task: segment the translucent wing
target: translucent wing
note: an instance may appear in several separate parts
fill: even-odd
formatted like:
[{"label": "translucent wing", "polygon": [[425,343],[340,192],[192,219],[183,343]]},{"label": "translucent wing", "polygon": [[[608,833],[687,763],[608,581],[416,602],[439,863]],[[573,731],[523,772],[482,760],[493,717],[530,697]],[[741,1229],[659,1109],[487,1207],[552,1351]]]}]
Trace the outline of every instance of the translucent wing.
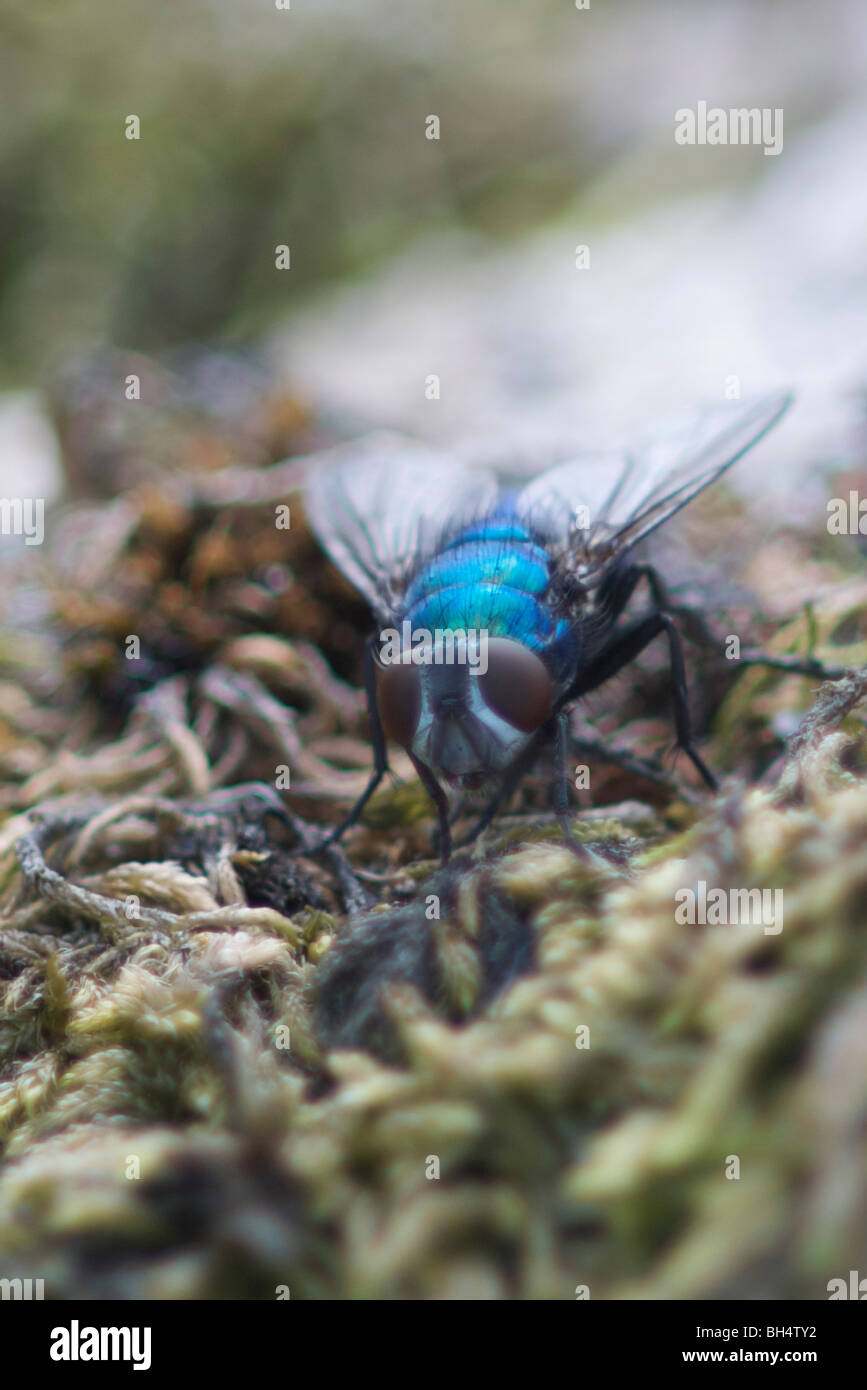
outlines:
[{"label": "translucent wing", "polygon": [[788,407],[791,397],[778,395],[747,402],[720,404],[671,421],[640,442],[632,453],[580,457],[560,465],[539,476],[520,492],[516,505],[519,515],[551,540],[572,538],[587,553],[591,569],[595,551],[600,564],[640,541],[714,481],[773,427]]},{"label": "translucent wing", "polygon": [[378,618],[385,620],[395,612],[408,574],[421,560],[434,551],[442,536],[456,525],[488,512],[495,504],[498,486],[490,474],[468,470],[450,457],[395,434],[379,433],[310,459],[304,502],[314,533],[335,564],[367,599]]}]

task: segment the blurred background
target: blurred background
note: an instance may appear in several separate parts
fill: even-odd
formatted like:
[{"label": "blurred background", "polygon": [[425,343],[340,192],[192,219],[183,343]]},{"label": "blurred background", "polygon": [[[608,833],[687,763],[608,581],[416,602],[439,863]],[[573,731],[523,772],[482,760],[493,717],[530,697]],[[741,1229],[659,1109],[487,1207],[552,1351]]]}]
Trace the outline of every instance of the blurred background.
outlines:
[{"label": "blurred background", "polygon": [[[867,371],[867,193],[862,166],[867,133],[867,10],[843,0],[749,0],[595,1],[584,11],[567,0],[497,3],[295,0],[283,11],[270,0],[187,0],[173,8],[98,0],[39,4],[1,0],[0,74],[6,116],[0,125],[0,439],[4,474],[38,469],[47,495],[61,486],[45,405],[56,427],[94,393],[117,399],[111,352],[165,355],[191,342],[232,353],[228,368],[170,356],[196,397],[227,410],[257,389],[258,371],[288,387],[329,433],[390,424],[460,448],[467,456],[539,465],[585,445],[615,442],[649,418],[697,398],[718,399],[734,376],[744,395],[784,386],[798,391],[799,405],[756,464],[737,471],[743,486],[784,487],[799,507],[825,496],[816,472],[860,452]],[[756,146],[678,146],[674,111],[699,103],[784,109],[784,145],[777,157]],[[291,269],[275,269],[277,245],[291,247]],[[127,116],[139,116],[140,139],[124,138]],[[426,139],[427,116],[440,118],[440,139]],[[589,267],[576,269],[576,246],[589,247]],[[438,375],[439,399],[428,399],[424,384]]]}]

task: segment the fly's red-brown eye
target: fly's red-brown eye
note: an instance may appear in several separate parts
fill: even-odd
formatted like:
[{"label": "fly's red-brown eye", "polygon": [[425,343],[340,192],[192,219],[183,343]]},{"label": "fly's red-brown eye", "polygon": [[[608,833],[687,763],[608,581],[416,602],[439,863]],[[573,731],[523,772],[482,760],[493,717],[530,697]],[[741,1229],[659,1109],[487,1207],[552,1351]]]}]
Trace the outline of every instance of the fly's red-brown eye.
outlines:
[{"label": "fly's red-brown eye", "polygon": [[385,735],[405,747],[410,747],[418,724],[421,710],[421,685],[418,669],[414,666],[395,663],[376,668],[377,703]]},{"label": "fly's red-brown eye", "polygon": [[507,638],[495,637],[487,641],[487,671],[477,677],[485,701],[489,708],[514,727],[524,733],[535,732],[551,715],[554,693],[551,675],[541,659],[521,643]]}]

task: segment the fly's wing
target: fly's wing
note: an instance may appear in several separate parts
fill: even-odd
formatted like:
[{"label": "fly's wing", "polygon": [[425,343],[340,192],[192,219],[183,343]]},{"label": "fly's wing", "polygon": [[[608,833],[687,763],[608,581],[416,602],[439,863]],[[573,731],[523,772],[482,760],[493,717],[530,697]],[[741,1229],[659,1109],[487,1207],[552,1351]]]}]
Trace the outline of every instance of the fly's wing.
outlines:
[{"label": "fly's wing", "polygon": [[715,480],[773,427],[788,407],[791,397],[778,396],[714,406],[673,421],[642,441],[631,454],[585,456],[559,465],[536,478],[519,495],[516,505],[518,514],[552,543],[561,542],[591,575],[667,520]]},{"label": "fly's wing", "polygon": [[376,616],[384,621],[395,613],[409,574],[432,552],[451,529],[491,510],[497,498],[497,485],[491,474],[469,471],[449,456],[394,434],[379,432],[360,441],[310,458],[305,491],[305,506],[315,535],[336,565],[369,602]]}]

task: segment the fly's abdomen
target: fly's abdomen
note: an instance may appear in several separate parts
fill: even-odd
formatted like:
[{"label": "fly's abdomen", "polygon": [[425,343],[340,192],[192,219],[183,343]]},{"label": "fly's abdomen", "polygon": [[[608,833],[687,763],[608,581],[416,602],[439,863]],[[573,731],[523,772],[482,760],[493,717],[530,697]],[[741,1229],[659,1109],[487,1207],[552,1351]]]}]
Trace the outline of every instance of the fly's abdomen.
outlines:
[{"label": "fly's abdomen", "polygon": [[531,542],[522,543],[488,539],[463,539],[433,558],[418,575],[407,592],[406,602],[410,606],[442,590],[477,583],[503,584],[531,596],[543,595],[550,581],[550,563],[546,552]]},{"label": "fly's abdomen", "polygon": [[484,581],[468,583],[452,585],[431,593],[410,608],[406,614],[414,632],[424,629],[432,632],[454,630],[485,632],[490,636],[511,637],[534,649],[546,647],[555,635],[555,622],[547,609],[530,595],[512,587]]},{"label": "fly's abdomen", "polygon": [[405,614],[415,630],[473,630],[517,640],[542,654],[559,646],[567,636],[568,624],[560,623],[544,600],[551,579],[551,561],[546,551],[534,542],[528,531],[512,518],[501,516],[465,528],[419,571],[407,592]]}]

